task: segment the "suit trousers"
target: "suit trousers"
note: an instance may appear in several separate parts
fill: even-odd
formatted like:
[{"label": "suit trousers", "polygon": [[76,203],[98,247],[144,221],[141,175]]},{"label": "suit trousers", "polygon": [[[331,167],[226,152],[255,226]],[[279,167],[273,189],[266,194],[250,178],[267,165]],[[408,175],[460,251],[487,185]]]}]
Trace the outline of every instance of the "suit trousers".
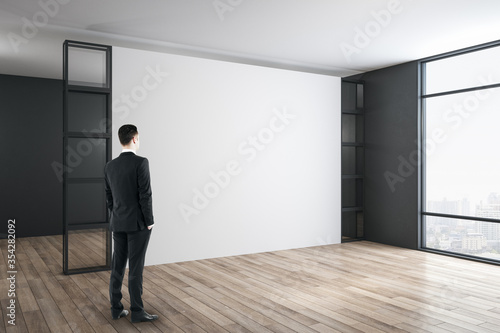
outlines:
[{"label": "suit trousers", "polygon": [[142,299],[143,270],[145,261],[145,256],[151,234],[151,230],[146,229],[133,232],[113,232],[113,247],[112,268],[109,288],[112,316],[118,316],[124,308],[121,301],[122,297],[121,289],[127,262],[127,258],[129,262],[128,288],[130,297],[130,309],[133,315],[141,315],[144,310]]}]

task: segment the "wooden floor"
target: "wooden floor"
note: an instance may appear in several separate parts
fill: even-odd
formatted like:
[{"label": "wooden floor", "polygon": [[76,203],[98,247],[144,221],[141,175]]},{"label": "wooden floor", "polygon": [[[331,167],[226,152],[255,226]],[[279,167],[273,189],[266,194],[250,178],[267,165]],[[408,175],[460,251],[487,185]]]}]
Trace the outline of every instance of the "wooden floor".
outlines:
[{"label": "wooden floor", "polygon": [[[1,240],[0,280],[2,324],[0,332],[280,332],[500,332],[500,266],[491,265],[366,242],[356,242],[308,248],[145,267],[144,298],[146,310],[159,316],[159,320],[152,323],[131,324],[130,316],[117,320],[111,320],[108,297],[109,272],[103,272],[66,276],[62,274],[61,236],[16,239],[17,270],[16,279],[16,326],[8,325],[6,313],[9,302],[7,272],[7,240]],[[124,289],[125,307],[129,306],[127,289]]]}]

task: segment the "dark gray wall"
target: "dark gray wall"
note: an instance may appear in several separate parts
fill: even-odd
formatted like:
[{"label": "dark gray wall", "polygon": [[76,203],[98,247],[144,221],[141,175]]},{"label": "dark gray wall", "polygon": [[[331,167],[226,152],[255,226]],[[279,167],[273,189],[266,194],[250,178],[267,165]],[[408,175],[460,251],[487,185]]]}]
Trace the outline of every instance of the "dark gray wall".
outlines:
[{"label": "dark gray wall", "polygon": [[402,247],[414,249],[418,248],[419,239],[418,224],[419,195],[418,172],[418,133],[419,129],[418,100],[418,62],[411,62],[350,77],[352,79],[360,79],[364,81],[365,103],[365,234],[366,240]]},{"label": "dark gray wall", "polygon": [[62,163],[62,155],[63,107],[62,102],[63,82],[59,80],[44,79],[5,75],[0,75],[0,118],[2,141],[2,159],[0,165],[0,222],[1,228],[0,233],[5,234],[7,230],[7,223],[9,219],[16,219],[16,237],[23,237],[56,234],[62,234],[62,184],[52,166],[53,162]]}]

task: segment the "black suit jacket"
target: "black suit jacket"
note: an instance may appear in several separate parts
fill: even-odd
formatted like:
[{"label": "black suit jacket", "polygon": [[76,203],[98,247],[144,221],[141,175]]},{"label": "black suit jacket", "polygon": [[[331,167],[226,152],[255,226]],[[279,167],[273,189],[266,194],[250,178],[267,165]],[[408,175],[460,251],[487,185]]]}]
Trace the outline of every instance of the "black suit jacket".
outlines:
[{"label": "black suit jacket", "polygon": [[138,156],[132,152],[123,152],[121,155],[106,164],[105,169],[105,186],[107,206],[110,214],[110,230],[114,232],[130,232],[142,230],[148,226],[154,224],[152,208],[152,193],[150,183],[149,161],[146,158]]}]

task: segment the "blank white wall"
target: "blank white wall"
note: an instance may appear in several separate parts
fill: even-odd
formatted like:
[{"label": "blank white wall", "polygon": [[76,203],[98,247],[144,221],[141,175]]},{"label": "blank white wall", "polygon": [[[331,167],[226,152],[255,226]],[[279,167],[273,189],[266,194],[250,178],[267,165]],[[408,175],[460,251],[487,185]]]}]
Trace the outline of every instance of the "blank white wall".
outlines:
[{"label": "blank white wall", "polygon": [[117,136],[118,127],[126,123],[137,124],[142,144],[137,154],[149,158],[151,170],[155,224],[147,255],[147,265],[338,243],[341,239],[340,116],[340,78],[175,55],[115,47],[113,51],[113,157],[119,156],[121,149]]}]

